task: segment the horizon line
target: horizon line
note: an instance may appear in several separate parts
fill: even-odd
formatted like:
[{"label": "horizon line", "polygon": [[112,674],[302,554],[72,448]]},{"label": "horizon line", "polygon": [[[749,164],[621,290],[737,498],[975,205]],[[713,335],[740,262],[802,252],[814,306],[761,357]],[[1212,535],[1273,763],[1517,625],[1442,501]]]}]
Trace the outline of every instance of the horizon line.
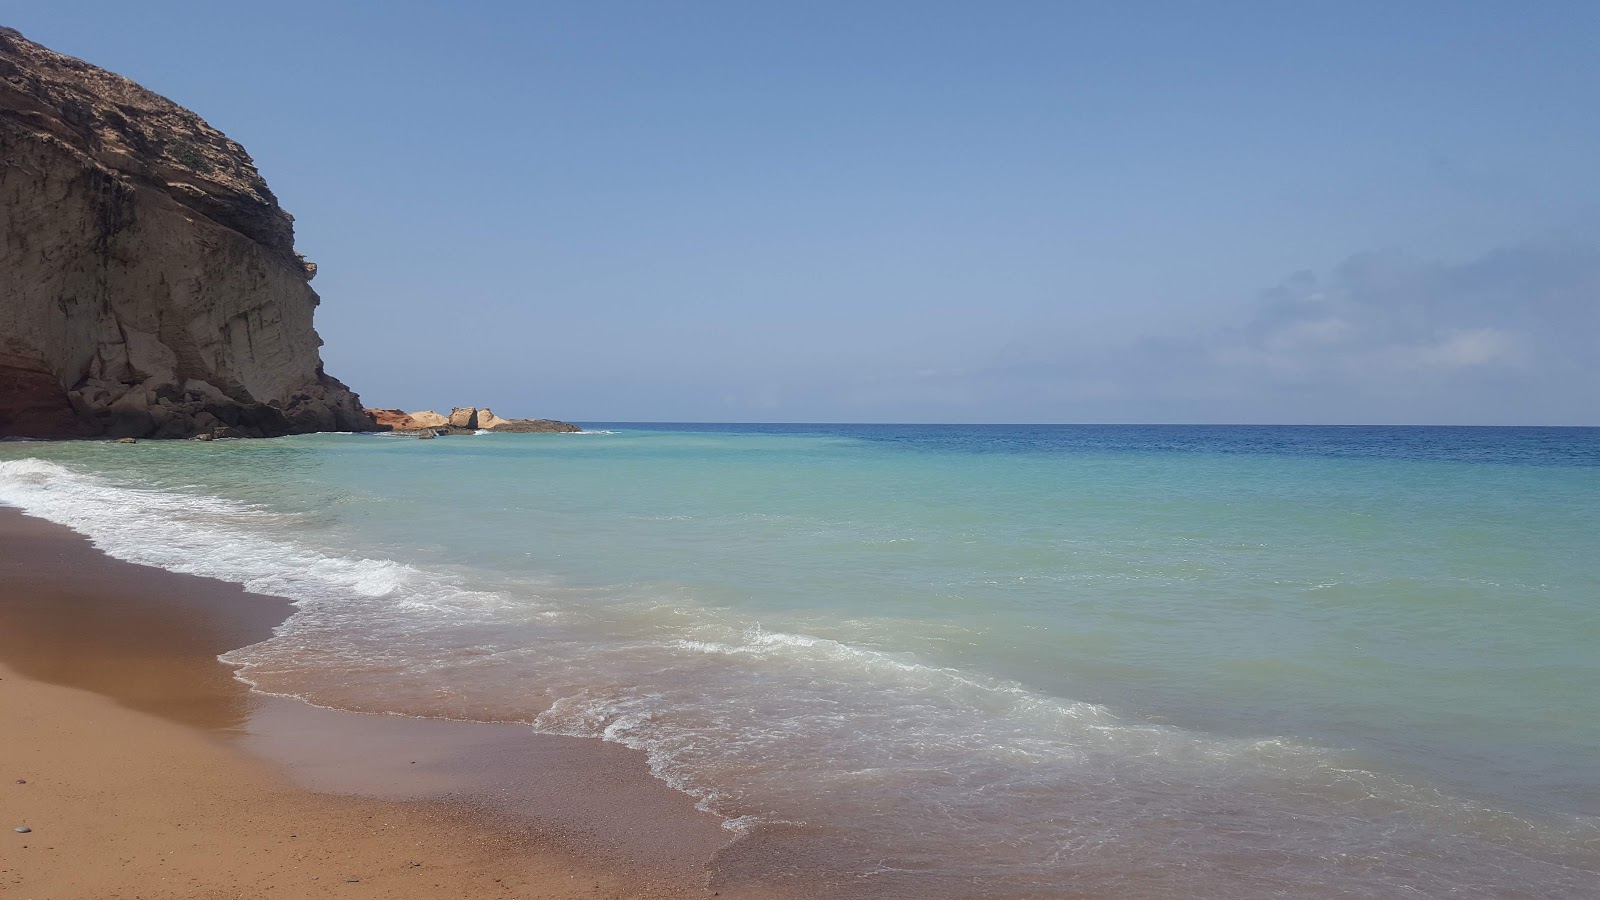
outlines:
[{"label": "horizon line", "polygon": [[1467,423],[1393,423],[1373,422],[1367,423],[1269,422],[925,422],[823,421],[753,421],[572,419],[574,423],[629,425],[800,425],[823,426],[990,427],[1267,427],[1300,428],[1541,428],[1600,429],[1600,424],[1499,424]]}]

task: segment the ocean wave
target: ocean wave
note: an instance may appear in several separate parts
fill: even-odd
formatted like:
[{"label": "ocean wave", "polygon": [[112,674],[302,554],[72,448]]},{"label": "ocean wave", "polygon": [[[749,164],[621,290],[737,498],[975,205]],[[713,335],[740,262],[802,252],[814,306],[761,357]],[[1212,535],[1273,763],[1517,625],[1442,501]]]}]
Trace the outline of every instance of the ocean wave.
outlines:
[{"label": "ocean wave", "polygon": [[[1234,860],[1275,854],[1258,896],[1297,892],[1325,871],[1330,846],[1365,862],[1350,895],[1385,896],[1405,885],[1475,897],[1522,878],[1558,888],[1582,883],[1600,827],[1592,818],[1539,823],[1378,772],[1351,755],[1279,736],[1228,738],[1140,720],[1098,704],[1042,694],[1017,682],[821,636],[769,628],[732,610],[568,586],[537,577],[430,567],[330,548],[302,517],[204,494],[152,489],[33,458],[0,462],[0,502],[76,529],[113,557],[219,579],[294,601],[298,610],[266,641],[223,655],[258,689],[334,707],[527,723],[539,731],[608,740],[646,752],[652,772],[752,839],[793,826],[853,835],[829,864],[843,871],[960,869],[965,877],[1036,888],[1070,881],[1113,890],[1128,869],[1205,872]],[[1425,877],[1404,875],[1414,859],[1433,860]]]},{"label": "ocean wave", "polygon": [[240,584],[250,591],[303,603],[354,598],[389,599],[401,607],[448,609],[489,600],[491,594],[461,590],[450,577],[392,560],[325,552],[286,537],[302,524],[300,516],[275,512],[256,505],[204,495],[150,489],[80,472],[50,461],[29,459],[0,462],[0,502],[71,528],[85,535],[97,548],[118,559]]}]

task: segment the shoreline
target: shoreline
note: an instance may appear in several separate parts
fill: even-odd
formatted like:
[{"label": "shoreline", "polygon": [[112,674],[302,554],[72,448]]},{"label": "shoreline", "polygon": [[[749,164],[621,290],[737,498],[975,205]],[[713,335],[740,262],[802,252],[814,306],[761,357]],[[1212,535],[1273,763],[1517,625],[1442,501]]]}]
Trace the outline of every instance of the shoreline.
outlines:
[{"label": "shoreline", "polygon": [[181,897],[256,891],[264,895],[393,897],[490,896],[710,897],[711,861],[735,839],[713,816],[650,775],[642,753],[599,741],[534,734],[528,727],[348,713],[252,692],[216,655],[263,639],[294,610],[287,600],[248,593],[241,586],[115,560],[64,527],[0,506],[0,713],[9,736],[0,746],[0,809],[5,815],[0,884],[33,897]]}]

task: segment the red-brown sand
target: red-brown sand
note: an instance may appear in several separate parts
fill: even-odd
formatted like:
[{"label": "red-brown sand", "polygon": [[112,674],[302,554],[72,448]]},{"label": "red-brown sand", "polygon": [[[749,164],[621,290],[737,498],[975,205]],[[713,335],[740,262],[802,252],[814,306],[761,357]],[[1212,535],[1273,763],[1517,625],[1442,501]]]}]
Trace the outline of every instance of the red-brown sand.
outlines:
[{"label": "red-brown sand", "polygon": [[519,725],[482,725],[343,713],[253,694],[215,656],[262,638],[292,610],[284,601],[247,593],[235,585],[115,561],[69,530],[0,507],[0,896],[42,900],[201,898],[711,897],[707,864],[731,836],[687,799],[649,776],[641,755],[601,742],[539,736]]}]

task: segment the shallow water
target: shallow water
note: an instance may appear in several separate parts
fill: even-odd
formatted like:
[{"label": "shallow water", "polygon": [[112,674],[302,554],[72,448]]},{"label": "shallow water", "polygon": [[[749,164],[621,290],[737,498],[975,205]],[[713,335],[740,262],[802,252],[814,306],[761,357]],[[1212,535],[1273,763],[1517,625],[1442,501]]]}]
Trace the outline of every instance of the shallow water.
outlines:
[{"label": "shallow water", "polygon": [[719,861],[720,884],[776,879],[835,896],[1370,896],[1595,897],[1600,874],[1600,429],[619,425],[585,435],[482,435],[425,442],[386,436],[322,435],[256,442],[0,445],[0,500],[81,529],[112,555],[235,581],[300,603],[273,639],[227,655],[259,689],[357,709],[523,722],[545,731],[604,738],[649,750],[656,771],[747,835]]}]

